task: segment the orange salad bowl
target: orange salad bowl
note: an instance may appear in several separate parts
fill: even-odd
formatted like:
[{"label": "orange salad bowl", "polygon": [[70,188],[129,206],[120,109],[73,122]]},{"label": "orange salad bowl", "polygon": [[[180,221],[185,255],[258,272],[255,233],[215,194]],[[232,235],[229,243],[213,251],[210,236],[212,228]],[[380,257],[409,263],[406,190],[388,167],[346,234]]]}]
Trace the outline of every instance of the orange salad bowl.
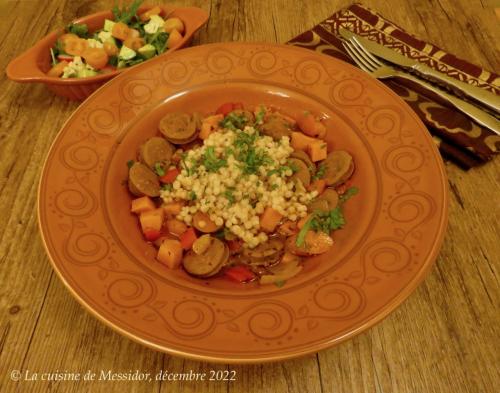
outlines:
[{"label": "orange salad bowl", "polygon": [[[64,32],[62,28],[47,35],[26,51],[8,64],[6,71],[8,78],[14,81],[24,83],[44,83],[51,91],[60,96],[80,101],[85,99],[106,82],[129,68],[125,68],[87,78],[69,78],[65,79],[46,75],[51,67],[50,49],[55,43],[58,37]],[[178,8],[162,5],[162,9],[164,17],[177,17],[184,23],[185,31],[181,41],[160,56],[165,56],[174,51],[189,45],[193,36],[208,20],[208,14],[202,9],[195,7]],[[106,10],[83,17],[73,21],[72,23],[86,23],[90,32],[101,29],[105,19],[113,19],[113,14],[111,10]],[[153,6],[143,6],[138,9],[139,14],[148,10]]]}]

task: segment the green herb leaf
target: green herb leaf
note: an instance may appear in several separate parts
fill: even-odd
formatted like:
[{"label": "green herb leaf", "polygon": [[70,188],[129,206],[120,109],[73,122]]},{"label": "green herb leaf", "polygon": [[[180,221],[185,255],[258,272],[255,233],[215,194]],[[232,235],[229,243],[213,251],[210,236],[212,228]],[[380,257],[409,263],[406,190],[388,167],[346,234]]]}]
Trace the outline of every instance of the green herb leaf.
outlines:
[{"label": "green herb leaf", "polygon": [[227,160],[221,158],[219,159],[216,155],[214,146],[208,146],[205,151],[201,158],[201,162],[209,172],[217,172],[221,167],[227,167]]},{"label": "green herb leaf", "polygon": [[359,192],[359,189],[356,187],[349,187],[345,192],[345,193],[339,196],[339,201],[343,203]]},{"label": "green herb leaf", "polygon": [[83,38],[88,38],[88,26],[85,24],[80,24],[76,23],[74,24],[70,23],[66,28],[66,29],[69,33],[76,34],[78,37]]},{"label": "green herb leaf", "polygon": [[223,195],[226,197],[231,205],[234,204],[235,200],[235,195],[234,197],[233,193],[235,190],[235,189],[231,187],[226,189]]},{"label": "green herb leaf", "polygon": [[156,164],[155,162],[154,169],[155,173],[159,176],[164,176],[165,174],[165,170],[162,165],[161,163],[157,162]]},{"label": "green herb leaf", "polygon": [[157,54],[160,54],[164,52],[166,48],[166,43],[168,39],[169,35],[169,34],[163,31],[159,31],[153,34],[145,34],[145,37],[146,43],[150,44],[154,46]]},{"label": "green herb leaf", "polygon": [[135,161],[133,160],[128,160],[126,164],[127,164],[127,166],[129,169],[134,165]]},{"label": "green herb leaf", "polygon": [[263,107],[261,106],[255,117],[255,125],[261,125],[265,116],[265,111]]},{"label": "green herb leaf", "polygon": [[161,190],[168,191],[172,191],[173,189],[173,185],[169,183],[168,184],[164,184],[161,186]]},{"label": "green herb leaf", "polygon": [[223,128],[225,128],[233,130],[243,130],[245,126],[248,122],[248,120],[245,116],[241,114],[230,113],[218,124]]},{"label": "green herb leaf", "polygon": [[189,198],[192,202],[193,201],[197,199],[197,196],[195,192],[193,191],[192,190],[189,194]]},{"label": "green herb leaf", "polygon": [[125,4],[122,9],[119,8],[118,5],[115,5],[112,10],[116,22],[122,22],[128,25],[132,20],[135,16],[138,20],[136,13],[142,2],[142,0],[135,0],[128,8]]},{"label": "green herb leaf", "polygon": [[314,215],[311,215],[311,216],[305,223],[298,234],[296,240],[296,245],[299,247],[303,246],[305,242],[305,237],[307,233],[310,229],[312,225],[312,221],[314,220]]},{"label": "green herb leaf", "polygon": [[271,186],[271,190],[275,190],[279,188],[278,184],[274,184]]},{"label": "green herb leaf", "polygon": [[313,180],[315,180],[323,178],[325,174],[327,167],[327,165],[323,163],[318,166],[318,170],[317,171],[313,177]]}]

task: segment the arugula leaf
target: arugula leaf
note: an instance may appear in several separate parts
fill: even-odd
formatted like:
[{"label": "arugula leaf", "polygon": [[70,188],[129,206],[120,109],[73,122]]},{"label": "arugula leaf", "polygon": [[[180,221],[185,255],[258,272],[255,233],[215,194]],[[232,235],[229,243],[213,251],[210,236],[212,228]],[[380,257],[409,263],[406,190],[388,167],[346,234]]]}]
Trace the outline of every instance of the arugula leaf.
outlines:
[{"label": "arugula leaf", "polygon": [[139,58],[136,57],[129,60],[118,60],[117,67],[117,68],[121,69],[122,68],[130,67],[134,65],[138,64],[144,61],[144,59],[139,57]]},{"label": "arugula leaf", "polygon": [[76,34],[78,37],[83,38],[88,38],[88,26],[85,24],[80,24],[76,23],[74,24],[70,23],[66,28],[66,29],[69,33]]},{"label": "arugula leaf", "polygon": [[145,37],[146,43],[154,46],[157,53],[158,54],[160,54],[164,52],[166,48],[166,43],[168,39],[169,35],[169,34],[163,31],[159,31],[153,34],[146,34]]},{"label": "arugula leaf", "polygon": [[128,25],[132,20],[135,16],[138,20],[136,13],[142,2],[142,0],[136,0],[127,8],[126,4],[120,9],[116,4],[112,9],[112,11],[114,16],[115,22],[122,22]]},{"label": "arugula leaf", "polygon": [[118,62],[118,57],[115,55],[111,56],[110,56],[108,60],[109,64],[115,67],[117,66]]}]

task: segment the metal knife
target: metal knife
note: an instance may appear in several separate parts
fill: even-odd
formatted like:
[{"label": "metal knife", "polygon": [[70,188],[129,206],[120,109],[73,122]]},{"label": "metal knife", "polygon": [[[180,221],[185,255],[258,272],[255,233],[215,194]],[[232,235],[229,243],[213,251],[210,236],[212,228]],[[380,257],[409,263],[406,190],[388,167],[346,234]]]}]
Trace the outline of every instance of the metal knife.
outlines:
[{"label": "metal knife", "polygon": [[396,65],[413,72],[423,78],[428,79],[434,82],[440,82],[452,88],[455,94],[469,97],[478,103],[495,111],[497,115],[500,114],[500,97],[483,89],[457,80],[433,69],[415,60],[406,57],[398,53],[391,49],[360,36],[345,29],[339,29],[340,34],[343,38],[348,39],[355,37],[359,44],[374,55]]}]

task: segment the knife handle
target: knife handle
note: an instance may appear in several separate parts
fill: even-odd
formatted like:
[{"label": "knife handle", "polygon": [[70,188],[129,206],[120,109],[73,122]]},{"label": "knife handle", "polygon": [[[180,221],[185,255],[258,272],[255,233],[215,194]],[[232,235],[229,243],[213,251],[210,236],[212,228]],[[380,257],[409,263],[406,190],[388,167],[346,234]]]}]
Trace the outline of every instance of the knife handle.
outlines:
[{"label": "knife handle", "polygon": [[434,80],[440,82],[444,83],[449,86],[455,91],[456,89],[460,93],[495,111],[496,113],[500,113],[500,96],[497,95],[480,88],[457,80],[433,69],[423,64],[417,64],[411,67],[416,73]]},{"label": "knife handle", "polygon": [[446,92],[435,86],[409,74],[399,71],[395,71],[393,76],[404,78],[418,84],[431,91],[451,104],[465,114],[478,123],[491,130],[496,134],[500,136],[500,121],[495,118],[496,117],[491,116],[479,108],[457,97]]}]

